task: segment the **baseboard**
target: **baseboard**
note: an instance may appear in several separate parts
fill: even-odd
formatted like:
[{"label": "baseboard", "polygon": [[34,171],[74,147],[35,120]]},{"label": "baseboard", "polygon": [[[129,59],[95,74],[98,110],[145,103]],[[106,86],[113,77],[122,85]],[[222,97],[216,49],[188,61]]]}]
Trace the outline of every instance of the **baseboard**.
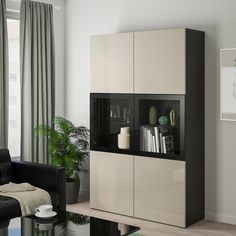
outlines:
[{"label": "baseboard", "polygon": [[205,212],[205,218],[209,220],[223,223],[232,224],[236,225],[236,216],[234,216],[222,214],[210,212]]}]

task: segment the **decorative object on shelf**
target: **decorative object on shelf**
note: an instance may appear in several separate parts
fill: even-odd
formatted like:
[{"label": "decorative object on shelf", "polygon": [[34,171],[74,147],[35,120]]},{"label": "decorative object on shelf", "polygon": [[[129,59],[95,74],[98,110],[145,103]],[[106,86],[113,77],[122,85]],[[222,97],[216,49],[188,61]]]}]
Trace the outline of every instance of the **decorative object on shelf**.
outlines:
[{"label": "decorative object on shelf", "polygon": [[168,123],[168,117],[164,116],[161,116],[159,119],[159,124],[162,125],[167,125]]},{"label": "decorative object on shelf", "polygon": [[116,107],[117,113],[117,118],[120,119],[121,117],[120,111],[120,107],[117,103]]},{"label": "decorative object on shelf", "polygon": [[123,112],[123,119],[125,123],[130,123],[130,107],[124,107]]},{"label": "decorative object on shelf", "polygon": [[171,127],[167,125],[160,125],[159,128],[161,133],[165,133],[169,132]]},{"label": "decorative object on shelf", "polygon": [[162,139],[163,145],[163,153],[173,153],[174,149],[174,144],[173,135],[171,134],[167,134],[163,136],[163,141]]},{"label": "decorative object on shelf", "polygon": [[151,106],[149,109],[149,123],[152,125],[156,125],[157,123],[157,108],[155,106]]},{"label": "decorative object on shelf", "polygon": [[66,202],[69,204],[77,202],[80,186],[80,181],[79,172],[83,170],[82,165],[89,153],[88,150],[89,145],[88,141],[89,135],[89,131],[86,127],[80,126],[75,126],[68,120],[64,118],[60,117],[55,117],[54,122],[54,127],[46,127],[42,125],[35,128],[34,132],[37,137],[48,136],[48,149],[51,159],[51,163],[52,165],[64,167],[66,171],[66,180],[67,178],[66,187]]},{"label": "decorative object on shelf", "polygon": [[221,112],[220,117],[221,115],[221,120],[236,121],[236,48],[232,48],[230,49],[221,49],[221,80],[220,84],[221,88],[220,87],[221,95],[221,103],[220,101],[221,106],[220,108]]},{"label": "decorative object on shelf", "polygon": [[130,147],[130,127],[122,127],[120,130],[120,134],[118,134],[118,147],[121,149],[129,149]]},{"label": "decorative object on shelf", "polygon": [[176,124],[176,113],[174,109],[172,109],[169,114],[169,117],[171,126],[175,126]]},{"label": "decorative object on shelf", "polygon": [[117,119],[118,114],[116,113],[118,113],[117,106],[113,105],[110,105],[110,118],[113,119]]}]

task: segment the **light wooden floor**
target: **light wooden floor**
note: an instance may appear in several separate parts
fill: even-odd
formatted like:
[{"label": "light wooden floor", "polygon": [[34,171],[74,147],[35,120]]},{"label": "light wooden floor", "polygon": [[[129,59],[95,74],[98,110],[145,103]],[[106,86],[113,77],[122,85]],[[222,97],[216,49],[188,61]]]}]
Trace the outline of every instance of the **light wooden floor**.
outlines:
[{"label": "light wooden floor", "polygon": [[67,210],[73,212],[101,218],[113,221],[140,227],[141,229],[138,233],[145,236],[236,236],[236,226],[220,223],[207,221],[203,221],[190,227],[186,229],[179,228],[162,224],[152,222],[139,219],[135,219],[130,217],[119,215],[101,211],[90,209],[89,202],[76,203],[78,204],[67,205]]}]

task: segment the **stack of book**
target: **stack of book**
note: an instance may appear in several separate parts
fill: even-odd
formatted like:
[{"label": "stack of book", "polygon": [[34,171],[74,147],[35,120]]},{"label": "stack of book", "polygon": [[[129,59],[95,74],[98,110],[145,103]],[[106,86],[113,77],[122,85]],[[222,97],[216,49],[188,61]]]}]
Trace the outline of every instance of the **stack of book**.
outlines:
[{"label": "stack of book", "polygon": [[174,148],[174,144],[173,135],[169,132],[168,128],[166,132],[161,132],[160,127],[156,126],[151,126],[145,125],[147,126],[141,126],[140,129],[140,151],[148,152],[161,153],[165,153],[163,154],[169,153],[173,153]]}]

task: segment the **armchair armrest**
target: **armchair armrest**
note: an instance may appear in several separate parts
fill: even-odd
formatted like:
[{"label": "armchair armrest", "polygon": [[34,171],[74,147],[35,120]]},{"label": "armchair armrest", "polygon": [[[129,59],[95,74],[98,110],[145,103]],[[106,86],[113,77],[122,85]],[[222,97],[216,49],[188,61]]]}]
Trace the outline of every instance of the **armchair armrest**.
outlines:
[{"label": "armchair armrest", "polygon": [[33,163],[29,162],[17,161],[12,161],[13,178],[15,182],[19,183],[26,182],[30,183],[34,186],[41,188],[49,192],[50,193],[56,193],[58,196],[58,206],[59,210],[65,210],[66,206],[65,199],[66,199],[65,186],[66,184],[65,169],[61,167],[57,167],[49,165]]}]

